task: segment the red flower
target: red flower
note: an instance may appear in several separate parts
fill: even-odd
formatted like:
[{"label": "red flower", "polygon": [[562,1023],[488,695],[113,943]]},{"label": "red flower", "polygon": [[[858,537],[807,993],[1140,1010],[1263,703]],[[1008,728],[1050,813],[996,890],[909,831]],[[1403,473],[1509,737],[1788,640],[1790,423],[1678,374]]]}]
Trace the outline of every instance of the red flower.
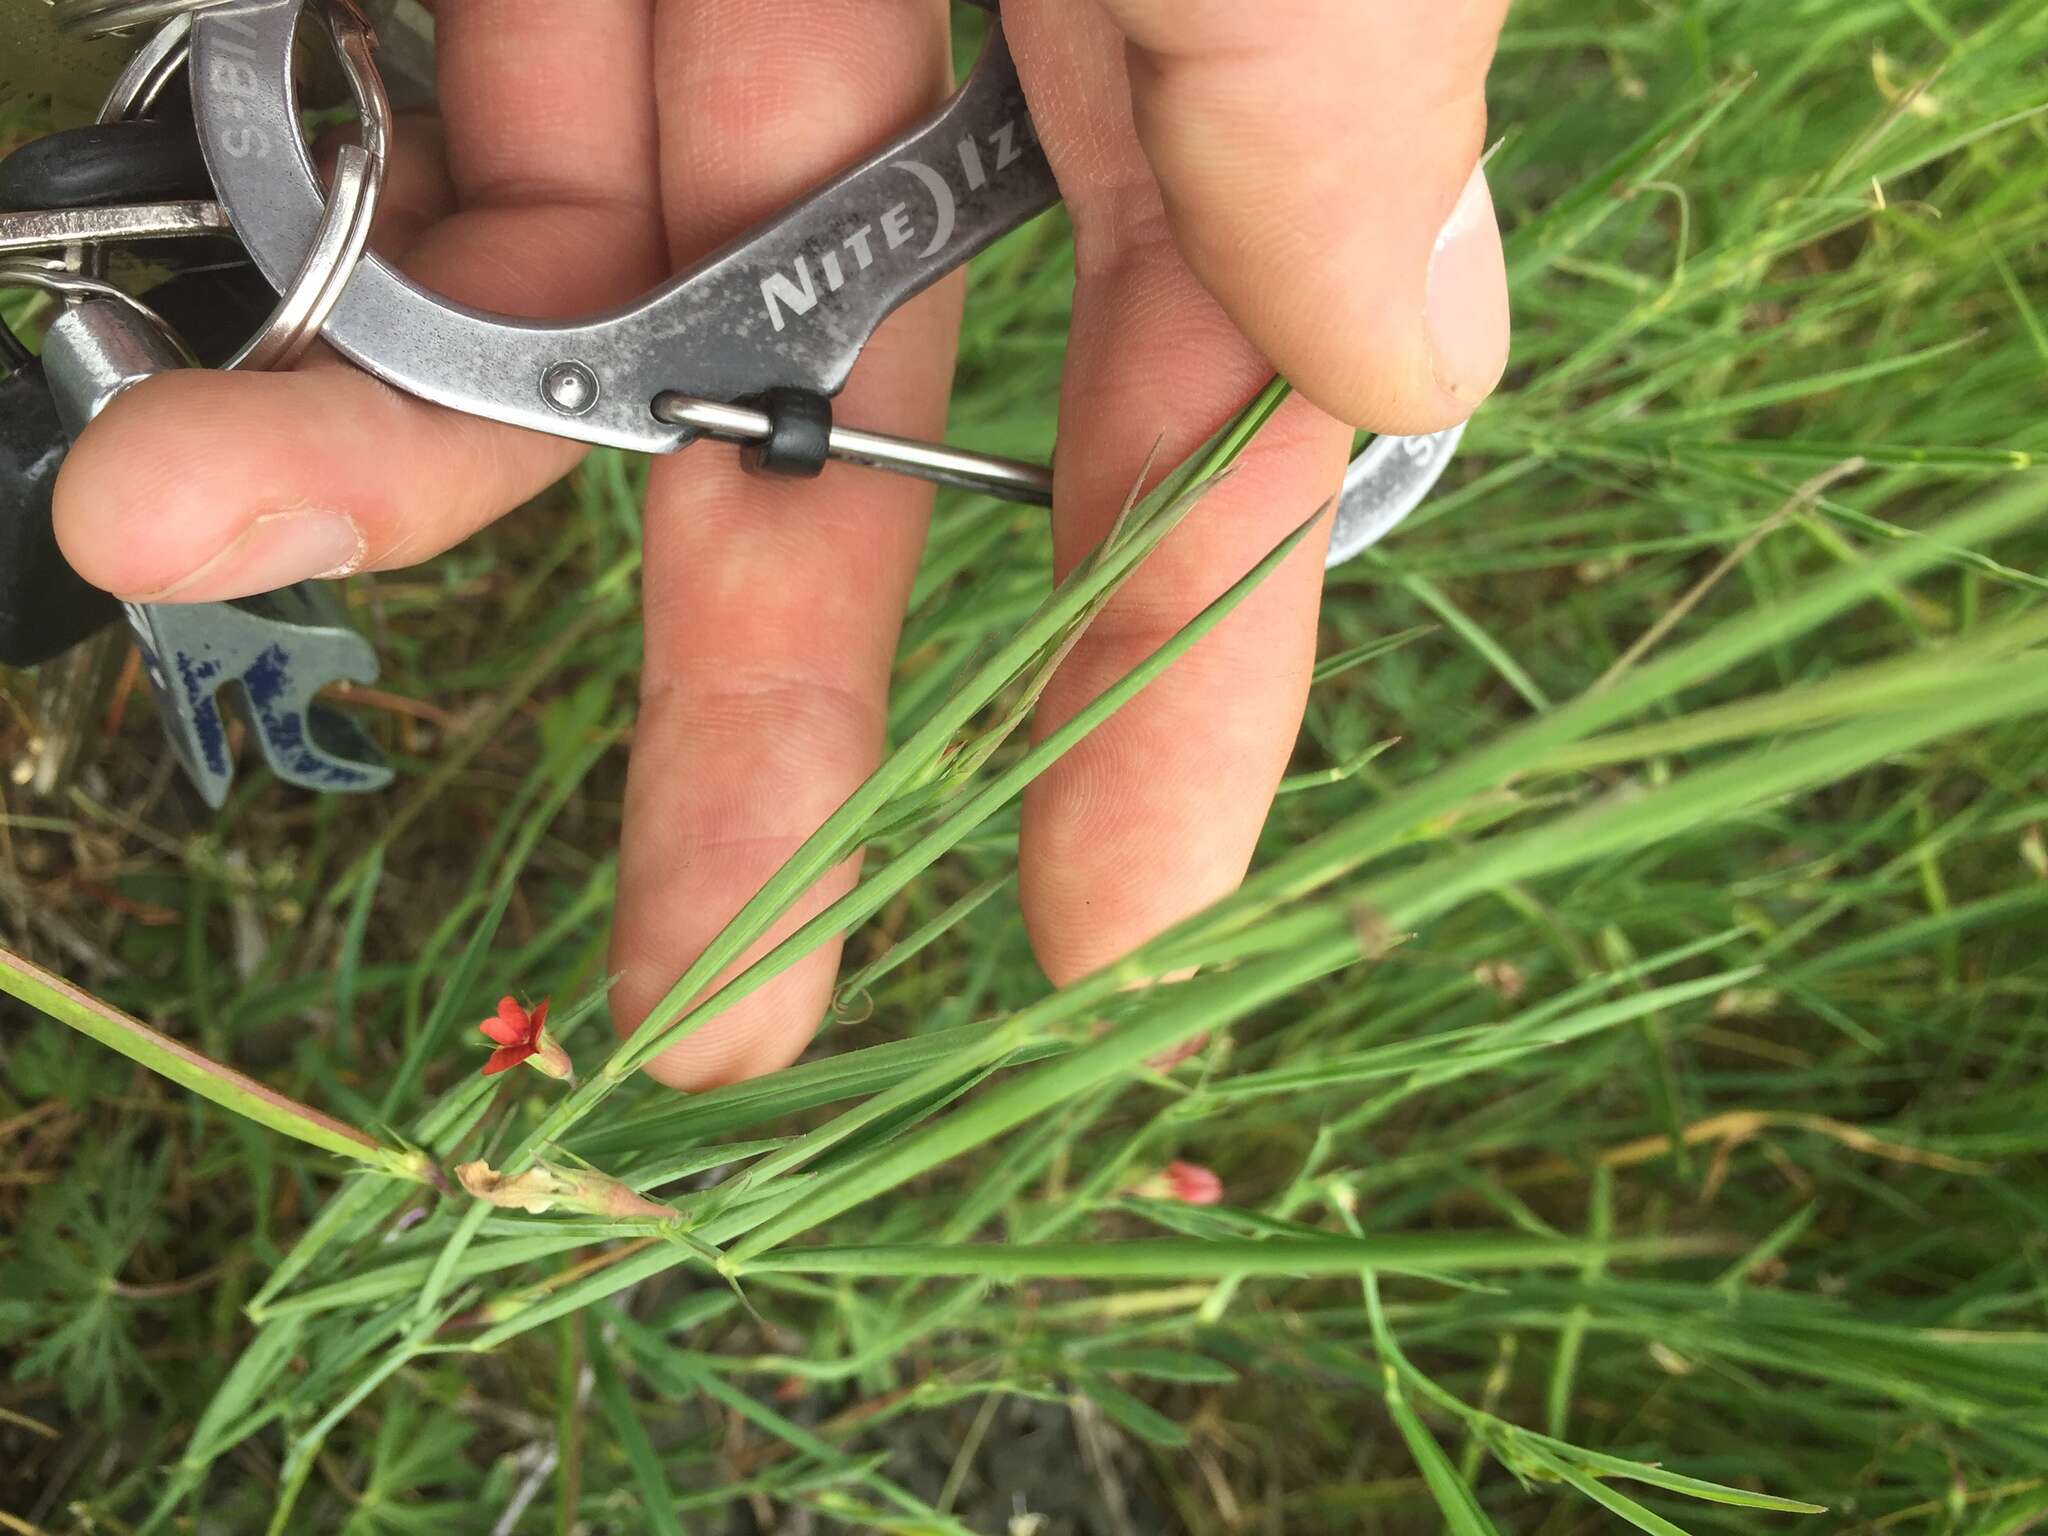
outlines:
[{"label": "red flower", "polygon": [[1194,1205],[1207,1206],[1220,1204],[1224,1197],[1224,1187],[1218,1175],[1207,1167],[1183,1161],[1173,1161],[1165,1170],[1164,1181],[1167,1198]]},{"label": "red flower", "polygon": [[545,999],[530,1013],[511,996],[501,998],[496,1016],[482,1022],[478,1027],[497,1047],[483,1068],[483,1075],[493,1075],[530,1060],[537,1069],[557,1078],[570,1076],[569,1060],[561,1047],[546,1038],[544,1030],[550,1001]]}]

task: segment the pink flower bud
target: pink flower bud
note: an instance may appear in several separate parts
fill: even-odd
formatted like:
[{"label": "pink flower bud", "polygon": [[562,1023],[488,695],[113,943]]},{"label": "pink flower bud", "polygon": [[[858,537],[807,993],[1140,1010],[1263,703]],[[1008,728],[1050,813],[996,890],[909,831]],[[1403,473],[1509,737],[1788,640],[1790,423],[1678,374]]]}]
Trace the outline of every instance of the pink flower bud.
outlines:
[{"label": "pink flower bud", "polygon": [[1225,1193],[1222,1181],[1215,1172],[1204,1166],[1183,1161],[1170,1162],[1164,1174],[1165,1197],[1192,1205],[1209,1206],[1221,1203]]}]

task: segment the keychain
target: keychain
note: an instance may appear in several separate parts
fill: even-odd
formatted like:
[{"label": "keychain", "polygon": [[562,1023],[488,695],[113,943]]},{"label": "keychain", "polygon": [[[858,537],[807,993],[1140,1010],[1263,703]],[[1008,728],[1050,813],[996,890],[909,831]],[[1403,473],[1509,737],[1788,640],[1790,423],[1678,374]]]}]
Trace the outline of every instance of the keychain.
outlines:
[{"label": "keychain", "polygon": [[[155,126],[165,167],[151,188],[122,185],[123,201],[0,211],[0,280],[49,288],[66,306],[45,347],[45,370],[74,431],[135,377],[177,362],[177,331],[153,308],[106,287],[93,254],[110,246],[234,237],[276,303],[227,366],[285,368],[317,337],[395,388],[459,411],[589,444],[665,455],[708,438],[739,445],[752,469],[807,478],[837,460],[1029,504],[1050,504],[1051,472],[1042,466],[852,428],[836,421],[832,402],[877,326],[902,304],[1060,201],[995,13],[981,57],[955,96],[926,122],[639,301],[612,313],[570,323],[535,322],[475,311],[423,290],[366,248],[394,118],[366,19],[350,0],[57,0],[60,22],[90,32],[161,22],[117,80],[101,121],[137,134],[156,111],[195,140]],[[369,790],[390,778],[361,731],[313,698],[327,682],[374,677],[374,656],[305,590],[240,603],[128,609],[178,755],[211,804],[220,805],[233,778],[215,694],[238,683],[264,756],[281,778],[314,789]],[[1386,536],[1429,494],[1455,452],[1463,428],[1422,437],[1377,437],[1350,469],[1333,531],[1329,564],[1346,562]],[[302,134],[293,56],[302,18],[322,19],[362,126],[327,186],[318,181]],[[409,0],[384,0],[385,20],[397,17],[413,93],[430,25]],[[65,636],[46,626],[34,650],[61,649]]]}]

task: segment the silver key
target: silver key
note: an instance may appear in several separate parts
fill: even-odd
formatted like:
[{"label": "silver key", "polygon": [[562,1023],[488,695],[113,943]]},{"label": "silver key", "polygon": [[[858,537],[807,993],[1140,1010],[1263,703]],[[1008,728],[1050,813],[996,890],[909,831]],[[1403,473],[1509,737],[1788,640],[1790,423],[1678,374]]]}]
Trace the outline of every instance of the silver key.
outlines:
[{"label": "silver key", "polygon": [[93,246],[206,236],[233,235],[232,227],[222,206],[213,201],[177,201],[115,207],[48,211],[0,212],[0,257]]}]

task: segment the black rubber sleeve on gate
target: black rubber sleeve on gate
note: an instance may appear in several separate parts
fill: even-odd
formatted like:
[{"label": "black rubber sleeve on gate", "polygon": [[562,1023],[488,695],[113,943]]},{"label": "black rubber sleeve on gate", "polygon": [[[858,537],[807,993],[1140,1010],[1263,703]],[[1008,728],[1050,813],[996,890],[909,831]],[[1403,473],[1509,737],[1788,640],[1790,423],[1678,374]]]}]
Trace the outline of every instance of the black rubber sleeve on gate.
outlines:
[{"label": "black rubber sleeve on gate", "polygon": [[742,459],[750,470],[784,477],[813,478],[820,474],[829,460],[833,413],[829,397],[796,387],[780,387],[769,391],[755,403],[769,418],[771,430],[768,440],[743,451]]},{"label": "black rubber sleeve on gate", "polygon": [[134,203],[214,198],[214,188],[197,138],[190,123],[171,118],[71,128],[28,142],[0,159],[0,210],[18,211],[74,209]]}]

